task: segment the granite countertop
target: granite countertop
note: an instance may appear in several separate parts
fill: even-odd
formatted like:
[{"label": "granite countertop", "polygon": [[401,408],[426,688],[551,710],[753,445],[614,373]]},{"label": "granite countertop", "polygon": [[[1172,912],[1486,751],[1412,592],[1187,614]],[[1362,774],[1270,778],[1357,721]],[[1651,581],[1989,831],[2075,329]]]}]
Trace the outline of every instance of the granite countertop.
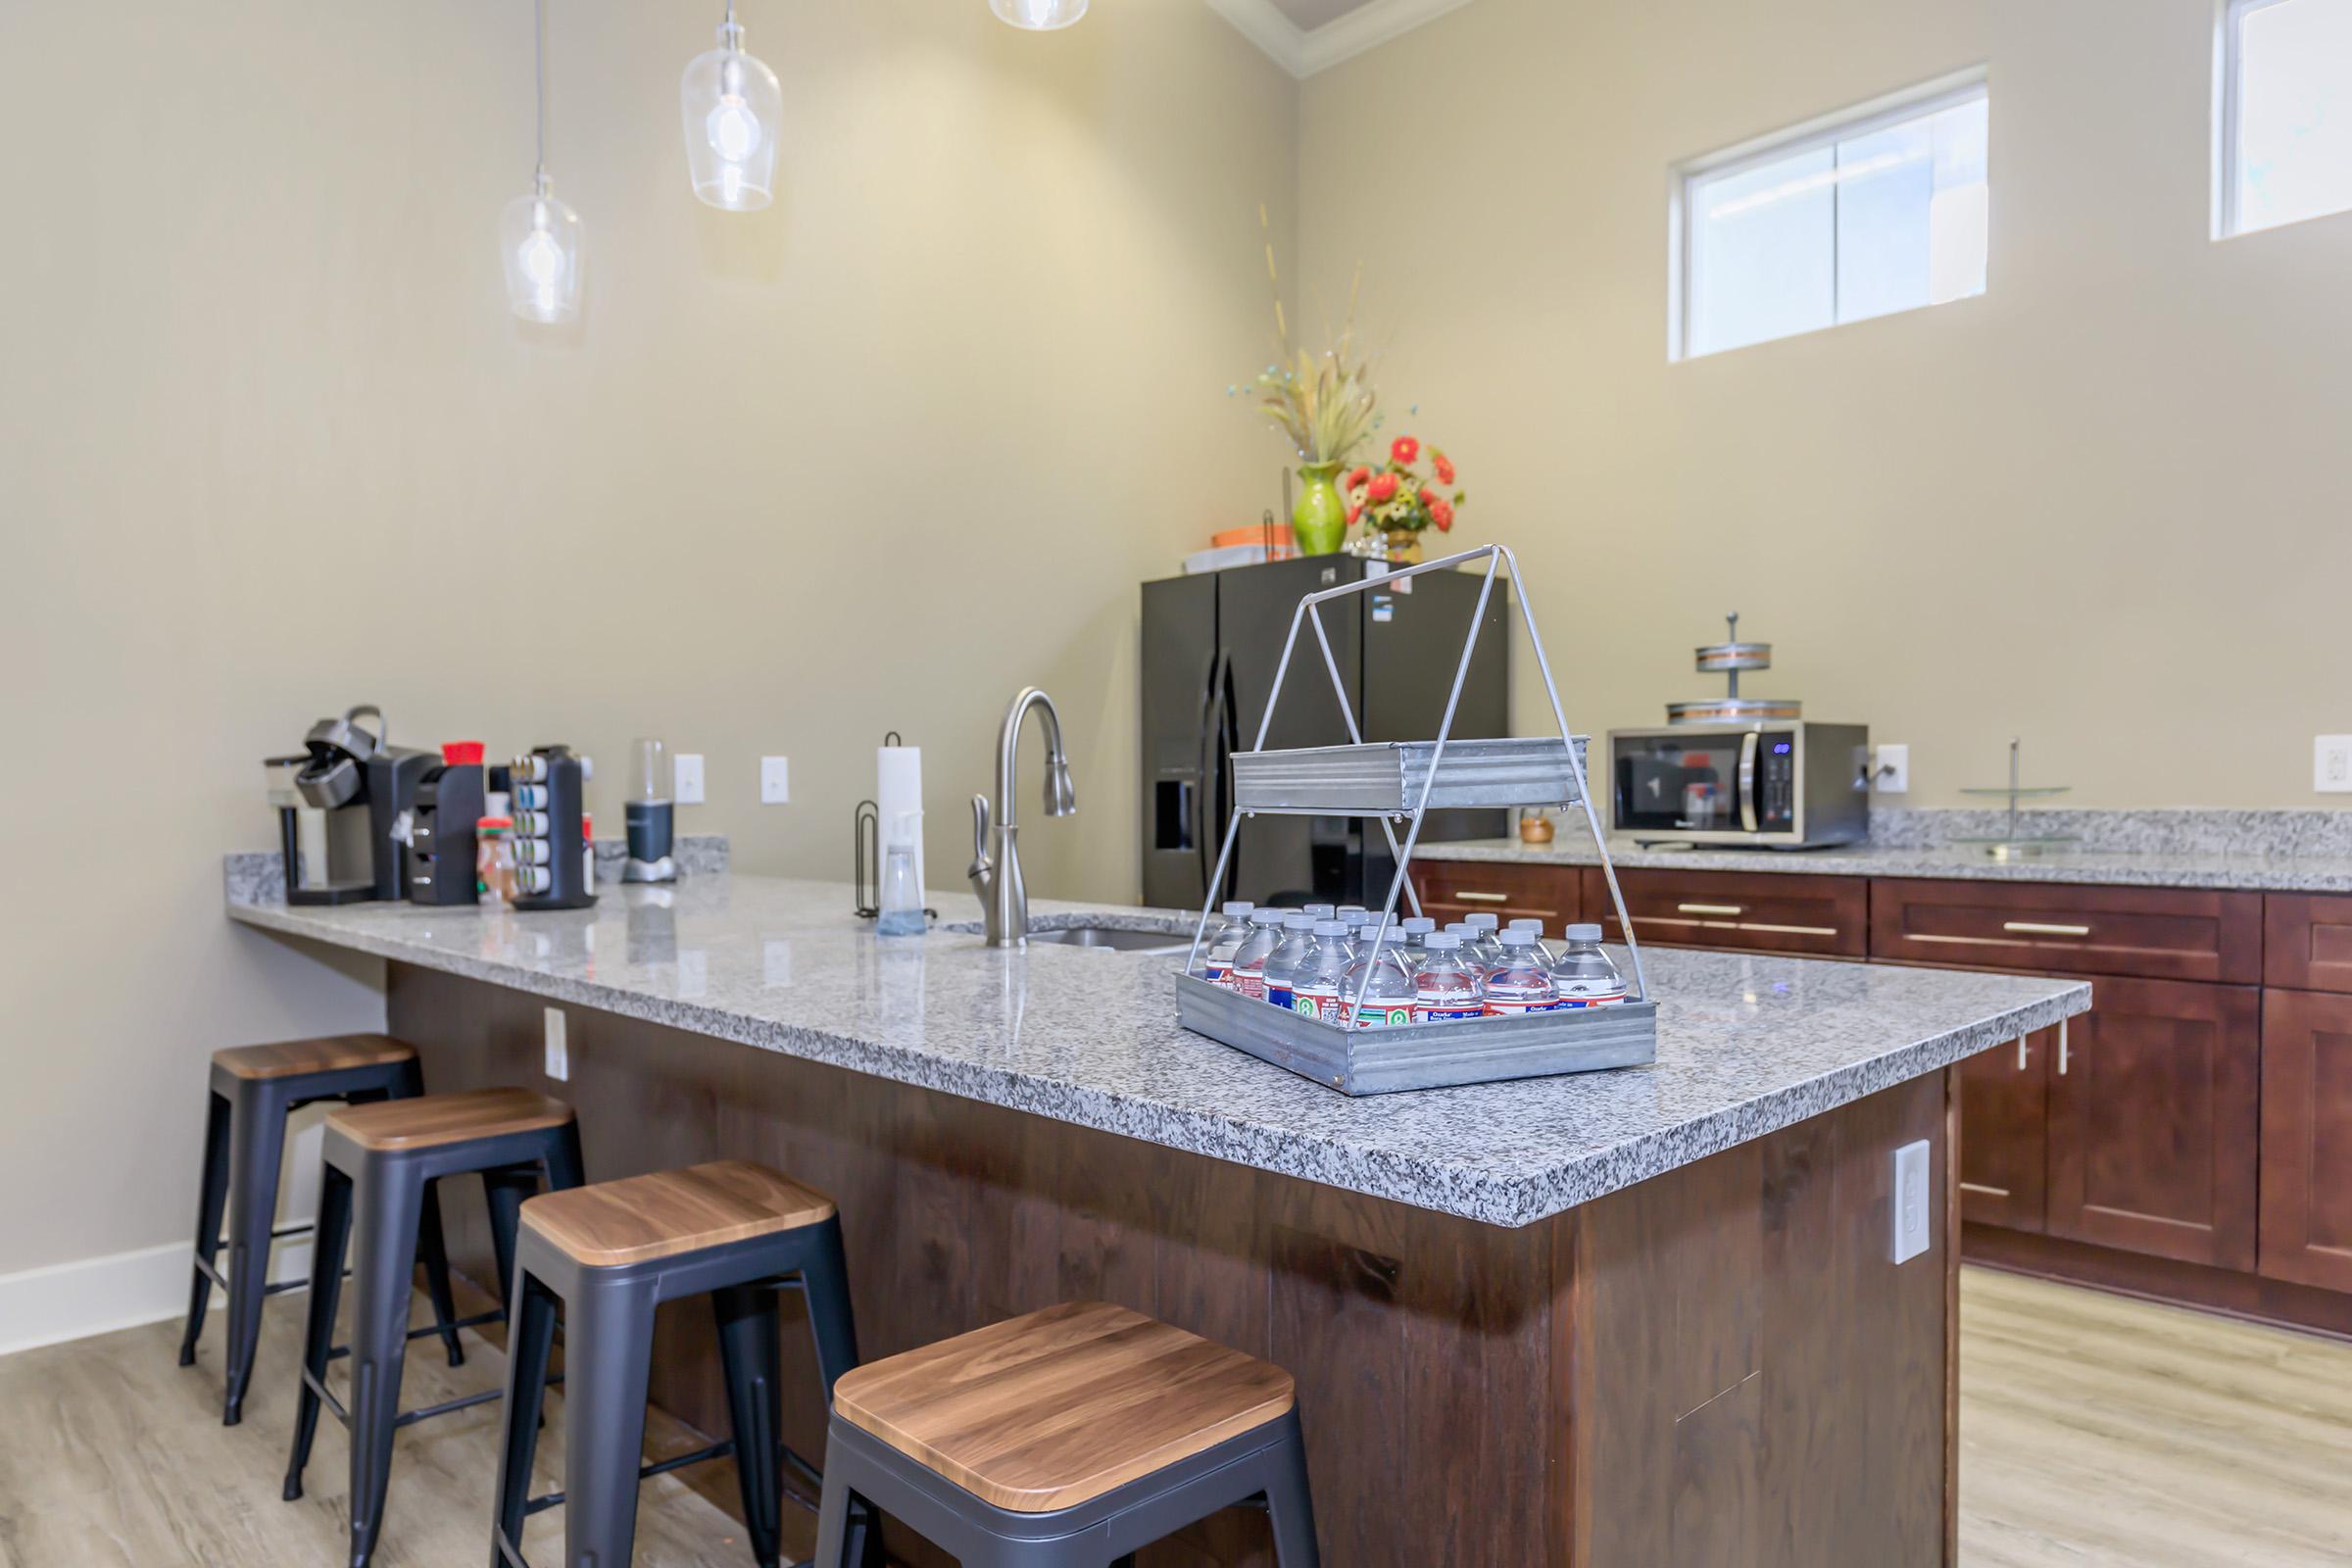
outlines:
[{"label": "granite countertop", "polygon": [[[1654,1066],[1353,1100],[1176,1026],[1170,958],[1035,944],[1020,954],[988,950],[976,934],[980,906],[969,893],[933,892],[944,924],[923,939],[883,940],[851,914],[846,885],[726,874],[690,877],[669,888],[612,887],[590,910],[530,913],[393,905],[292,908],[236,876],[232,857],[227,914],[245,925],[439,970],[1497,1225],[1524,1225],[1967,1057],[2089,1007],[2085,983],[1732,955],[1659,951],[1645,960],[1661,1004],[1658,1059]],[[1137,929],[1191,929],[1177,914],[1034,901],[1033,928],[1101,913]]]},{"label": "granite countertop", "polygon": [[[2315,893],[2352,893],[2352,855],[2202,850],[2160,845],[2142,850],[2084,848],[2047,851],[2022,859],[1994,860],[1975,846],[1868,843],[1806,851],[1707,848],[1684,850],[1638,847],[1632,839],[1610,838],[1610,858],[1620,868],[1959,879],[2016,882]],[[1580,818],[1562,818],[1551,845],[1526,845],[1514,838],[1419,844],[1416,860],[1510,862],[1536,864],[1597,864],[1599,858]]]}]

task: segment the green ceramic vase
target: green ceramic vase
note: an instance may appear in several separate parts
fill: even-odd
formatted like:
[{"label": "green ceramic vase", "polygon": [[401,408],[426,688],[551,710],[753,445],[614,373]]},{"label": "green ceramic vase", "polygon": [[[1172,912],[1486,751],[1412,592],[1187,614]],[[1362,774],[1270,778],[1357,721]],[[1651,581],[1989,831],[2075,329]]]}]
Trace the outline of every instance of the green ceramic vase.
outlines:
[{"label": "green ceramic vase", "polygon": [[1346,509],[1335,482],[1342,466],[1341,463],[1303,464],[1298,470],[1302,483],[1291,519],[1295,540],[1301,554],[1309,556],[1329,555],[1341,550],[1348,526]]}]

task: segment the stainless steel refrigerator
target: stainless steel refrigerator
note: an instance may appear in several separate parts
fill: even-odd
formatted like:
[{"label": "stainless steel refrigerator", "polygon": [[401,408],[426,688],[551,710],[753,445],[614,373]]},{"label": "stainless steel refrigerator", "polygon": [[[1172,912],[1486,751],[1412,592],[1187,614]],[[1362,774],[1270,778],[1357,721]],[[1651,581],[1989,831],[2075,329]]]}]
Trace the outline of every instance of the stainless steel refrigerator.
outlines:
[{"label": "stainless steel refrigerator", "polygon": [[[1195,909],[1202,904],[1232,808],[1231,755],[1254,745],[1296,606],[1304,594],[1363,578],[1365,562],[1332,555],[1145,583],[1142,590],[1143,894],[1149,906]],[[1328,603],[1322,616],[1350,705],[1366,741],[1426,740],[1437,736],[1484,572],[1435,572]],[[1245,820],[1220,897],[1287,906],[1316,902],[1380,906],[1396,867],[1376,818],[1261,816]],[[1302,628],[1266,746],[1271,749],[1347,744],[1347,727],[1311,627]],[[1508,586],[1497,580],[1454,718],[1455,737],[1494,737],[1507,734]],[[1510,828],[1506,811],[1434,813],[1424,828],[1424,841],[1499,836]]]}]

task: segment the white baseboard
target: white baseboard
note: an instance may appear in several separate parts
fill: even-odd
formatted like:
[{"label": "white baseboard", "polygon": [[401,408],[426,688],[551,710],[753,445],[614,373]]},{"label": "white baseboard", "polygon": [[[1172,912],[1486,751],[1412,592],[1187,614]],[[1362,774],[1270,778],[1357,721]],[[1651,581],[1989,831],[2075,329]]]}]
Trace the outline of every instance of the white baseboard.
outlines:
[{"label": "white baseboard", "polygon": [[[0,1276],[0,1355],[180,1317],[187,1311],[193,1252],[185,1241]],[[307,1277],[312,1250],[309,1235],[285,1238],[273,1250],[270,1276],[272,1283]],[[225,1298],[216,1289],[206,1338],[217,1345]]]}]

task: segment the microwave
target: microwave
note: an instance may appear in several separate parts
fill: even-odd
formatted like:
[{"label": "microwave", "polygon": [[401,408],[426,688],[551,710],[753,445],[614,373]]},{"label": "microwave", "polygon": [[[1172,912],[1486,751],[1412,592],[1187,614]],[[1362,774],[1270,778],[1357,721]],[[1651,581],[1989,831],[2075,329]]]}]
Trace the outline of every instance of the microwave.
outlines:
[{"label": "microwave", "polygon": [[1612,830],[1641,842],[1800,849],[1861,842],[1868,838],[1870,750],[1868,726],[1792,720],[1674,725],[1610,731],[1608,738],[1609,789]]}]

